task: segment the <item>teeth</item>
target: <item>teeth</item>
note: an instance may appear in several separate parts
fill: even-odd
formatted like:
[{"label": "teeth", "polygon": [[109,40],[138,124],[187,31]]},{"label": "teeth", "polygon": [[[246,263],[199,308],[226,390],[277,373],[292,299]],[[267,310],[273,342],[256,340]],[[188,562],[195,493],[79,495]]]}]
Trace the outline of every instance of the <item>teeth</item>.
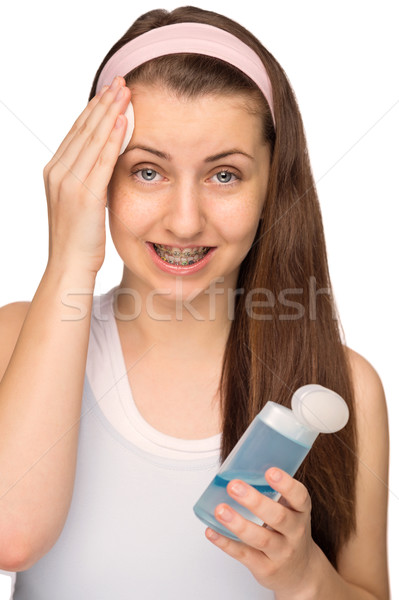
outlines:
[{"label": "teeth", "polygon": [[155,248],[156,248],[177,257],[182,256],[193,256],[196,254],[201,253],[207,251],[211,247],[202,247],[202,246],[194,248],[186,248],[181,250],[177,247],[172,247],[154,243]]},{"label": "teeth", "polygon": [[202,259],[205,255],[209,251],[210,247],[186,248],[181,251],[176,247],[170,247],[153,243],[154,247],[157,254],[166,262],[177,265],[187,265],[195,263]]}]

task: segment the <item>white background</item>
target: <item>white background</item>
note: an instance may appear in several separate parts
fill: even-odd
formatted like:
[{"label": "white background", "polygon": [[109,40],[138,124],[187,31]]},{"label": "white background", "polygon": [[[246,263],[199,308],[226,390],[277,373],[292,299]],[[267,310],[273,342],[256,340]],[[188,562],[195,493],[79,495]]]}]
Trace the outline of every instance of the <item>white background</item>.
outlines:
[{"label": "white background", "polygon": [[[399,416],[397,376],[398,364],[398,292],[397,245],[399,95],[397,18],[395,2],[329,1],[232,2],[213,0],[194,3],[199,7],[223,13],[239,22],[255,34],[282,65],[295,91],[304,121],[312,165],[322,208],[332,282],[348,345],[366,357],[377,370],[384,384],[390,418],[391,466],[389,489],[389,544],[392,598],[399,598],[399,573],[394,567],[394,557],[399,555],[399,492],[397,420]],[[117,0],[107,3],[69,1],[65,4],[41,0],[32,3],[24,0],[2,9],[0,21],[1,68],[0,99],[1,216],[0,225],[0,306],[18,300],[31,300],[40,281],[47,262],[48,242],[47,208],[42,175],[43,169],[86,104],[94,74],[107,51],[140,14],[155,8],[173,9],[180,4],[150,0],[140,6],[131,1]],[[120,282],[122,264],[107,230],[107,256],[97,278],[95,294],[103,293]],[[9,598],[7,577],[0,600]]]}]

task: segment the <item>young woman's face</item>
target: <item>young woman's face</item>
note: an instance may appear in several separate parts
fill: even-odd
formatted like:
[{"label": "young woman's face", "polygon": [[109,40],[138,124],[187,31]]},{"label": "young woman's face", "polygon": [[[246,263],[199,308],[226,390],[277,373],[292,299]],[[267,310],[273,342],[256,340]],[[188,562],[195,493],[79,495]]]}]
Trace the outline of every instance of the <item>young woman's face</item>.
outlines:
[{"label": "young woman's face", "polygon": [[[177,99],[164,89],[135,85],[132,94],[135,119],[134,132],[126,150],[118,159],[108,189],[109,225],[114,244],[124,263],[123,284],[145,293],[157,288],[171,289],[171,300],[175,295],[176,276],[180,276],[180,295],[187,296],[195,289],[206,290],[215,278],[224,278],[221,287],[234,289],[240,265],[250,248],[255,236],[266,194],[269,172],[270,148],[261,141],[261,117],[247,113],[240,97],[208,96],[190,101]],[[167,261],[182,262],[177,249],[185,247],[186,261],[196,262],[202,255],[198,247],[215,247],[208,257],[203,258],[205,265],[191,272],[182,268],[172,273],[162,269],[150,249],[150,242],[164,246],[164,256]],[[164,266],[170,263],[161,261]]]}]

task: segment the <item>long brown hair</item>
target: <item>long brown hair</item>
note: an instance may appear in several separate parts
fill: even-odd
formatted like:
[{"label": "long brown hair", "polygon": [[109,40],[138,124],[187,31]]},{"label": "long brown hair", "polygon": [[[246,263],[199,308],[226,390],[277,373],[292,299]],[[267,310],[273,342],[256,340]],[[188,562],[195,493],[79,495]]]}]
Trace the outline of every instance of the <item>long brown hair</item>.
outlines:
[{"label": "long brown hair", "polygon": [[[106,55],[95,76],[89,98],[94,96],[98,77],[107,60],[128,41],[154,28],[182,22],[196,22],[214,25],[235,35],[255,51],[264,63],[272,84],[276,126],[275,130],[266,100],[252,80],[230,64],[208,56],[186,53],[157,57],[138,67],[125,76],[126,83],[160,84],[185,97],[193,98],[208,94],[244,94],[248,100],[247,108],[263,116],[263,139],[271,147],[271,167],[264,209],[253,244],[242,263],[238,278],[234,314],[224,355],[220,384],[223,426],[220,462],[225,459],[247,427],[268,400],[290,407],[291,394],[303,384],[317,383],[332,389],[345,398],[350,410],[350,418],[345,428],[336,434],[320,434],[295,477],[307,487],[312,501],[312,537],[336,568],[338,550],[356,529],[355,512],[356,449],[357,445],[353,388],[342,328],[339,321],[330,281],[323,228],[318,198],[309,160],[303,125],[293,90],[283,69],[257,38],[238,23],[217,13],[185,5],[169,12],[163,9],[152,10],[140,16]],[[259,300],[260,310],[248,314],[247,296],[250,291],[253,301]],[[265,288],[269,306],[265,306]]]}]

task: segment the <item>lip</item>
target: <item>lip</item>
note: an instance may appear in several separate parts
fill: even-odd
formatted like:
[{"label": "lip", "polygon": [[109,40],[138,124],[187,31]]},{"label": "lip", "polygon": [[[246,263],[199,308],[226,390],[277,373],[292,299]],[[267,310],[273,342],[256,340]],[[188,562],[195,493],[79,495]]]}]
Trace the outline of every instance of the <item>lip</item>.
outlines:
[{"label": "lip", "polygon": [[[192,248],[209,247],[204,244],[202,245],[186,245],[184,246],[162,243],[155,242],[155,244],[163,246],[166,246],[170,248],[178,248],[181,250],[183,250],[187,248]],[[149,242],[152,243],[154,242]]]},{"label": "lip", "polygon": [[[176,275],[185,275],[192,274],[202,269],[209,263],[213,256],[217,248],[218,247],[214,247],[210,249],[203,259],[191,265],[184,266],[179,266],[168,263],[161,259],[155,251],[151,242],[145,242],[145,246],[146,246],[150,256],[155,265],[165,272]],[[194,247],[192,246],[185,246],[188,247]]]}]

